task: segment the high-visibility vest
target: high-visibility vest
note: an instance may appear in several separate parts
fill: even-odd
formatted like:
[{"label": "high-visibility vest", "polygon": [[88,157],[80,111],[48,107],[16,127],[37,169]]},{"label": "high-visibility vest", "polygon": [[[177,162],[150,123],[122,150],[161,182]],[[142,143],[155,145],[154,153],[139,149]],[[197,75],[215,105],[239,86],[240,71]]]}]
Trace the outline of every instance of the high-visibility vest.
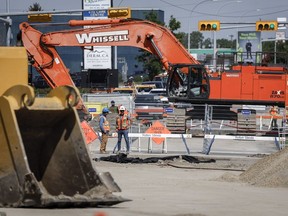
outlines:
[{"label": "high-visibility vest", "polygon": [[270,114],[273,116],[277,115],[278,111],[278,109],[276,108],[271,108],[270,110]]},{"label": "high-visibility vest", "polygon": [[122,115],[124,116],[119,115],[116,120],[116,128],[119,130],[125,130],[129,128],[130,122],[129,118],[127,114]]},{"label": "high-visibility vest", "polygon": [[103,127],[105,131],[110,131],[110,126],[109,122],[106,118],[106,117],[102,115],[100,118],[104,118]]}]

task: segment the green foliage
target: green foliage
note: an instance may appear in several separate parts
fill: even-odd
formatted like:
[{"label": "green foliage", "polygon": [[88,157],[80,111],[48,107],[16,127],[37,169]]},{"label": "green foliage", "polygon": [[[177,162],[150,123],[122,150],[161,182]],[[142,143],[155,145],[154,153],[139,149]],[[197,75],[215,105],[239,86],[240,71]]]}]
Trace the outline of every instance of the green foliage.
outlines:
[{"label": "green foliage", "polygon": [[173,34],[174,34],[177,29],[181,28],[181,23],[174,18],[172,14],[170,17],[170,18],[169,22],[168,27]]},{"label": "green foliage", "polygon": [[173,17],[173,15],[171,15],[170,18],[168,26],[167,26],[169,29],[180,42],[183,46],[185,45],[186,35],[186,33],[184,32],[177,32],[179,33],[175,32],[180,28],[181,28],[181,22],[177,21],[176,18]]},{"label": "green foliage", "polygon": [[236,46],[236,40],[231,40],[233,41],[223,38],[221,39],[217,39],[217,47],[220,48],[235,48]]},{"label": "green foliage", "polygon": [[[162,66],[157,56],[155,56],[148,52],[143,50],[140,50],[141,54],[137,56],[136,55],[136,60],[143,63],[143,68],[148,74],[149,79],[152,80],[154,76],[162,72]],[[163,26],[165,24],[158,19],[157,14],[156,12],[152,10],[152,11],[146,14],[145,19]]]},{"label": "green foliage", "polygon": [[145,76],[141,75],[137,75],[134,77],[134,81],[136,84],[140,84],[144,81],[148,81],[150,79],[148,77],[144,75]]},{"label": "green foliage", "polygon": [[[141,54],[142,55],[136,56],[136,60],[143,63],[143,66],[144,70],[148,72],[149,81],[150,79],[151,81],[154,77],[156,75],[163,72],[163,67],[158,58],[158,57],[153,55],[146,51],[140,50]],[[181,27],[181,23],[178,21],[172,16],[171,15],[169,22],[168,26],[167,26],[169,29],[183,45],[186,38],[186,34],[184,32],[176,33],[174,32],[177,30]],[[145,19],[158,24],[164,26],[164,22],[163,24],[159,19],[158,20],[157,13],[152,10],[152,11],[146,14]]]},{"label": "green foliage", "polygon": [[179,33],[174,33],[175,36],[184,47],[187,47],[187,34],[184,32],[177,32]]},{"label": "green foliage", "polygon": [[211,38],[206,38],[203,42],[203,46],[206,48],[211,48],[212,47],[212,43]]},{"label": "green foliage", "polygon": [[197,48],[202,47],[202,45],[204,37],[202,33],[198,31],[193,31],[190,36],[190,40],[191,48]]},{"label": "green foliage", "polygon": [[43,10],[39,3],[33,3],[33,5],[29,6],[28,11],[43,11]]},{"label": "green foliage", "polygon": [[164,26],[164,23],[159,20],[157,14],[154,10],[152,10],[148,13],[145,13],[145,19],[160,25]]},{"label": "green foliage", "polygon": [[135,58],[138,60],[138,61],[143,63],[143,67],[145,71],[148,71],[148,74],[149,80],[152,80],[154,76],[162,72],[163,72],[161,63],[159,61],[158,57],[149,53],[150,52],[144,51],[140,51],[143,53]]}]

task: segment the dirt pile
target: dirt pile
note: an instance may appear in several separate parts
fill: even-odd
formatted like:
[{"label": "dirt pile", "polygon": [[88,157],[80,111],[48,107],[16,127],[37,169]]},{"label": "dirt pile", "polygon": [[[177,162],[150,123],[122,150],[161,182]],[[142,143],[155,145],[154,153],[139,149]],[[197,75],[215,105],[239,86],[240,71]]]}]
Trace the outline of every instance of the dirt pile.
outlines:
[{"label": "dirt pile", "polygon": [[247,170],[240,175],[240,180],[257,186],[278,187],[288,187],[288,148],[285,148],[285,149],[265,157],[254,164]]}]

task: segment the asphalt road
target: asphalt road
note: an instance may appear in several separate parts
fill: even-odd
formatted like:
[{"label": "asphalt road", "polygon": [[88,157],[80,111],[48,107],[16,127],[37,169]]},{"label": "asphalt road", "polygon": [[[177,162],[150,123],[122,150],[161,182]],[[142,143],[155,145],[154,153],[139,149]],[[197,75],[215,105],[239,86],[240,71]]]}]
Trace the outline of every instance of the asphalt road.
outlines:
[{"label": "asphalt road", "polygon": [[[95,168],[98,172],[109,171],[122,190],[122,192],[114,194],[133,200],[107,208],[83,208],[61,209],[33,209],[1,208],[0,212],[4,212],[10,216],[16,216],[20,215],[25,216],[52,216],[56,215],[71,216],[104,216],[128,216],[132,215],[165,216],[196,216],[249,215],[258,216],[273,215],[282,216],[287,215],[287,188],[269,188],[257,187],[241,182],[237,180],[242,171],[222,170],[223,166],[232,168],[245,169],[258,160],[257,155],[269,154],[277,151],[276,145],[272,142],[252,141],[216,141],[212,148],[209,157],[201,154],[203,138],[193,138],[186,142],[191,151],[192,156],[204,158],[214,158],[218,162],[210,169],[190,167],[181,161],[175,162],[183,168],[173,167],[164,163],[148,164],[119,164],[108,162],[94,162]],[[168,151],[167,155],[161,153],[162,146],[153,144],[153,152],[148,154],[145,149],[147,146],[147,140],[141,140],[142,151],[138,152],[138,141],[134,140],[129,157],[148,157],[186,154],[185,148],[181,139],[172,139],[167,141]],[[95,141],[89,148],[93,159],[108,155],[100,155],[98,151],[99,141]],[[116,139],[110,139],[108,145],[108,152],[114,149]]]}]

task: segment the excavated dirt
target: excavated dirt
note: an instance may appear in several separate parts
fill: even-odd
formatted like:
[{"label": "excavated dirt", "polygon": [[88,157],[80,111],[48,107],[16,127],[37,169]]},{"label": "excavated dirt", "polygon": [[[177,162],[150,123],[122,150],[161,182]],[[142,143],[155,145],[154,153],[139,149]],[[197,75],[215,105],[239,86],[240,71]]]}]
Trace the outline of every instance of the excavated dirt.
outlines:
[{"label": "excavated dirt", "polygon": [[[203,163],[189,162],[180,157],[181,158],[175,158],[171,161],[160,160],[157,164],[161,166],[170,166],[175,168],[188,169],[213,170],[234,171],[238,171],[240,172],[233,173],[227,172],[216,180],[230,182],[243,182],[248,183],[252,185],[266,187],[288,187],[288,148],[270,155],[259,155],[251,156],[251,160],[235,159],[232,160],[228,159],[224,159],[213,161],[209,163]],[[257,159],[255,161],[253,157]]]},{"label": "excavated dirt", "polygon": [[249,169],[244,172],[239,176],[241,181],[247,182],[253,185],[259,186],[276,187],[288,187],[288,148],[286,148],[281,151],[275,153],[265,157],[261,159],[250,167]]}]

